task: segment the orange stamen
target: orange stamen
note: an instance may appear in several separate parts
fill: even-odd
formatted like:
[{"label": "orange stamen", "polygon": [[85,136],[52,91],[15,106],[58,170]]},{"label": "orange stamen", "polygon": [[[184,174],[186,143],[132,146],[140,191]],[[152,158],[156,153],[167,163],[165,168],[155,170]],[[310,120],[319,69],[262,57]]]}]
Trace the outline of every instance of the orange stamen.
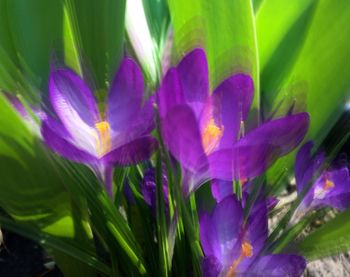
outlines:
[{"label": "orange stamen", "polygon": [[100,157],[104,155],[108,152],[110,151],[111,147],[110,125],[109,124],[107,121],[101,121],[95,124],[95,126],[98,132],[97,147],[97,152]]},{"label": "orange stamen", "polygon": [[234,260],[227,273],[226,272],[226,277],[235,277],[237,268],[241,261],[245,258],[249,258],[253,256],[253,248],[251,244],[249,242],[245,241],[244,241],[241,246],[241,252],[239,257],[235,260]]},{"label": "orange stamen", "polygon": [[224,126],[219,127],[215,124],[214,119],[210,119],[204,130],[204,131],[202,135],[202,143],[206,154],[210,154],[218,145],[219,144],[222,137],[223,136]]},{"label": "orange stamen", "polygon": [[334,182],[333,182],[326,177],[324,179],[323,186],[320,186],[316,187],[314,194],[314,197],[319,199],[323,199],[328,192],[335,186]]},{"label": "orange stamen", "polygon": [[327,178],[326,179],[324,183],[324,187],[323,185],[324,190],[329,190],[333,188],[335,186],[333,182]]},{"label": "orange stamen", "polygon": [[243,187],[248,181],[248,179],[246,178],[242,178],[241,177],[240,182]]}]

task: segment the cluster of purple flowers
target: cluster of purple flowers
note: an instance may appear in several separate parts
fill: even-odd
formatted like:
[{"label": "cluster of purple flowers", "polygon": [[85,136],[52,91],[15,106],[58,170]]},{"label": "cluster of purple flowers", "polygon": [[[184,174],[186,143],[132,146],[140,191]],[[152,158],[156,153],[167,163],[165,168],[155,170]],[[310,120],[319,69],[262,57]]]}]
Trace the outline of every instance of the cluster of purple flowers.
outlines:
[{"label": "cluster of purple flowers", "polygon": [[[268,236],[267,215],[269,207],[268,201],[260,198],[254,204],[246,221],[243,216],[244,201],[238,200],[233,192],[232,181],[238,182],[243,186],[245,194],[250,192],[245,189],[253,178],[259,176],[280,157],[290,152],[303,140],[308,128],[309,118],[307,113],[290,114],[284,117],[267,121],[257,126],[247,119],[254,96],[254,83],[249,75],[241,73],[230,76],[210,93],[207,60],[203,50],[195,49],[184,57],[177,66],[169,69],[156,93],[148,99],[144,99],[144,83],[141,70],[135,62],[128,58],[123,60],[110,88],[104,111],[100,111],[91,89],[75,72],[66,68],[53,68],[49,80],[49,94],[50,106],[41,117],[41,135],[47,146],[60,155],[70,160],[89,165],[105,185],[109,195],[113,198],[112,181],[113,167],[131,165],[149,159],[158,147],[158,141],[150,134],[155,127],[155,112],[159,112],[160,135],[172,157],[178,161],[182,170],[182,194],[187,197],[207,181],[211,181],[213,196],[218,202],[211,214],[201,213],[200,218],[200,239],[204,255],[202,268],[204,276],[300,276],[307,264],[303,257],[291,254],[273,254],[263,251]],[[311,156],[312,144],[308,143],[300,151],[297,157],[295,171],[298,193],[302,193],[308,183],[313,182],[296,212],[305,212],[325,205],[340,209],[348,208],[350,201],[350,179],[347,167],[324,171],[316,180],[311,182],[323,163],[324,155]],[[155,208],[156,202],[156,184],[153,171],[146,172],[141,189],[147,204]],[[163,192],[168,206],[168,189],[165,181]],[[27,114],[24,109],[20,108],[22,116]],[[10,101],[20,107],[12,97]]]}]

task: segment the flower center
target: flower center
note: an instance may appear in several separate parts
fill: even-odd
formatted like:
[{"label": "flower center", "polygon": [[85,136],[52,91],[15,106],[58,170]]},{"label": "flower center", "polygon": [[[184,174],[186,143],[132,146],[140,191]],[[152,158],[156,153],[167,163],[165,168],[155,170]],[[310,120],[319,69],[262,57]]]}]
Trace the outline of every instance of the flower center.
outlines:
[{"label": "flower center", "polygon": [[333,188],[335,186],[333,182],[327,178],[325,182],[324,183],[324,187],[323,185],[324,190],[329,190]]},{"label": "flower center", "polygon": [[97,153],[99,157],[103,156],[104,155],[108,152],[110,151],[111,147],[110,125],[109,124],[107,121],[101,121],[97,123],[96,122],[95,127],[98,132],[97,147]]},{"label": "flower center", "polygon": [[326,177],[324,183],[323,181],[323,186],[320,187],[316,187],[314,194],[314,198],[321,199],[323,199],[328,192],[335,186],[334,182],[333,182]]},{"label": "flower center", "polygon": [[204,150],[207,155],[211,153],[218,145],[223,135],[224,127],[224,126],[219,127],[215,124],[214,119],[210,119],[203,132],[202,137],[202,142],[204,149]]},{"label": "flower center", "polygon": [[240,182],[242,186],[243,186],[248,183],[248,178],[242,177],[244,178],[240,178]]},{"label": "flower center", "polygon": [[236,259],[234,260],[227,273],[226,272],[226,277],[235,277],[237,268],[241,261],[245,258],[249,258],[253,256],[253,248],[251,244],[247,241],[244,241],[241,245],[241,249],[240,256]]}]

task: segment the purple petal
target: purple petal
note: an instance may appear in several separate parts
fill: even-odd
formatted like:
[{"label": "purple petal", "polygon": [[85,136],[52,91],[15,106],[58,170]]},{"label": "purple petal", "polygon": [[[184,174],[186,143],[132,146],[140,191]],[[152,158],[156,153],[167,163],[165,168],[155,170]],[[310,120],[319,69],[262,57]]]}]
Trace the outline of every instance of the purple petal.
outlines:
[{"label": "purple petal", "polygon": [[92,164],[97,163],[97,159],[93,156],[83,150],[78,148],[69,141],[70,135],[60,123],[48,117],[47,119],[42,122],[41,131],[45,144],[49,147],[55,152],[64,157],[70,160],[75,162]]},{"label": "purple petal", "polygon": [[278,277],[286,276],[295,277],[301,276],[304,271],[306,266],[306,262],[304,258],[300,256],[295,255],[279,254],[274,255],[268,255],[261,258],[255,263],[252,266],[245,274],[248,276],[254,276],[261,277],[265,276]]},{"label": "purple petal", "polygon": [[233,149],[225,149],[216,151],[208,156],[210,167],[210,177],[228,181],[244,179],[258,176],[265,171],[280,154],[279,148],[266,144],[246,146],[240,146],[237,143]]},{"label": "purple petal", "polygon": [[194,171],[187,170],[186,168],[182,168],[182,188],[183,196],[186,198],[194,191],[196,190],[202,185],[209,181],[208,165],[206,161],[201,168],[199,167]]},{"label": "purple petal", "polygon": [[124,58],[116,75],[112,83],[108,97],[107,112],[107,118],[111,128],[115,131],[123,130],[135,119],[140,111],[143,97],[144,85],[142,73],[137,64],[131,58]]},{"label": "purple petal", "polygon": [[221,116],[221,123],[224,127],[224,132],[220,144],[220,148],[225,148],[232,147],[233,143],[237,141],[240,128],[241,121],[245,121],[248,115],[252,100],[253,99],[254,87],[253,81],[249,75],[238,74],[230,77],[221,83],[216,89],[213,94],[214,113],[219,113]]},{"label": "purple petal", "polygon": [[156,139],[150,136],[144,136],[126,144],[118,148],[113,150],[101,158],[102,162],[106,164],[116,165],[121,166],[125,166],[129,165],[136,164],[143,161],[148,159],[156,149],[158,145]]},{"label": "purple petal", "polygon": [[309,121],[309,117],[307,113],[301,113],[292,115],[270,121],[263,124],[250,132],[238,142],[238,146],[270,145],[275,148],[279,149],[279,155],[282,156],[286,154],[292,150],[301,142],[305,135],[308,129]]},{"label": "purple petal", "polygon": [[255,202],[249,215],[248,224],[248,229],[247,236],[250,243],[253,247],[253,255],[255,256],[259,254],[265,244],[268,234],[268,229],[267,212],[268,212],[265,200],[259,200]]},{"label": "purple petal", "polygon": [[220,202],[221,201],[228,196],[233,194],[233,185],[232,181],[227,181],[215,179],[211,181],[211,190],[212,194],[216,201],[216,202]]},{"label": "purple petal", "polygon": [[306,184],[311,181],[314,176],[322,165],[324,160],[324,153],[319,154],[313,158],[311,154],[311,151],[313,147],[313,143],[311,141],[304,144],[297,153],[295,165],[295,175],[298,194],[301,194]]},{"label": "purple petal", "polygon": [[222,266],[220,262],[214,257],[216,256],[207,256],[209,257],[204,257],[202,264],[202,272],[204,277],[215,277],[219,276],[219,275],[222,270]]},{"label": "purple petal", "polygon": [[205,213],[201,214],[199,218],[200,230],[200,240],[203,251],[205,256],[208,256],[215,255],[216,251],[215,246],[216,248],[218,244],[219,246],[218,238],[216,232],[215,226],[213,226],[212,220],[210,216],[208,214]]},{"label": "purple petal", "polygon": [[130,122],[128,127],[126,129],[129,134],[134,134],[134,136],[140,136],[149,134],[155,127],[154,114],[154,106],[153,108],[155,96],[151,96],[145,103],[138,113],[137,117],[132,121]]},{"label": "purple petal", "polygon": [[95,99],[88,87],[80,77],[72,71],[68,69],[58,69],[51,72],[49,83],[49,91],[50,101],[56,113],[63,124],[68,131],[74,138],[79,147],[93,155],[96,155],[96,141],[98,138],[95,128],[95,124],[100,121],[100,117],[98,111]]},{"label": "purple petal", "polygon": [[271,196],[272,197],[268,197],[266,200],[267,210],[270,211],[274,209],[278,203],[280,201],[275,197]]},{"label": "purple petal", "polygon": [[[156,201],[157,197],[156,186],[156,181],[155,170],[156,169],[152,168],[146,171],[141,185],[141,189],[145,202],[151,207],[153,212],[154,212],[154,216],[156,213],[156,207],[157,203]],[[163,193],[164,197],[165,210],[168,215],[169,206],[168,193],[168,188],[167,177],[165,173],[163,173],[162,176]]]},{"label": "purple petal", "polygon": [[155,124],[153,116],[153,98],[149,98],[146,102],[144,106],[138,113],[138,114],[123,130],[115,131],[111,128],[111,143],[112,141],[111,149],[115,149],[120,147],[141,137],[149,135],[154,128]]},{"label": "purple petal", "polygon": [[211,216],[205,214],[200,216],[200,238],[203,249],[206,256],[215,256],[220,262],[224,266],[230,265],[234,259],[238,256],[241,245],[239,235],[243,218],[243,213],[241,205],[237,199],[233,196],[229,196],[217,204]]},{"label": "purple petal", "polygon": [[50,72],[49,89],[51,103],[57,114],[61,120],[72,120],[66,117],[73,114],[80,117],[84,122],[90,126],[94,126],[95,124],[100,118],[95,99],[90,89],[80,77],[76,73],[69,69],[58,69]]},{"label": "purple petal", "polygon": [[131,188],[129,184],[129,183],[128,179],[125,179],[124,184],[124,190],[123,188],[124,195],[127,201],[131,204],[136,204],[136,201]]},{"label": "purple petal", "polygon": [[304,112],[268,122],[262,125],[249,133],[235,144],[232,149],[225,149],[219,150],[213,153],[208,157],[210,165],[211,177],[226,180],[238,179],[256,177],[266,170],[277,158],[287,153],[297,146],[304,137],[308,127],[308,115]]},{"label": "purple petal", "polygon": [[198,48],[187,54],[181,61],[177,67],[179,77],[182,87],[186,103],[190,105],[198,118],[203,108],[209,94],[208,67],[205,52],[201,49]]},{"label": "purple petal", "polygon": [[178,72],[175,68],[171,68],[167,73],[164,78],[162,83],[157,93],[157,100],[160,116],[161,118],[165,117],[170,110],[174,107],[181,104],[185,103],[183,92],[179,78]]},{"label": "purple petal", "polygon": [[112,200],[114,200],[113,187],[113,178],[114,170],[113,166],[112,166],[109,165],[104,167],[101,173],[102,175],[102,179],[104,183],[107,193]]},{"label": "purple petal", "polygon": [[[323,173],[313,186],[313,194],[314,200],[312,206],[316,207],[327,206],[331,206],[337,209],[343,210],[350,207],[350,178],[348,169],[346,166],[339,169],[337,169]],[[324,187],[326,181],[331,182],[334,186],[325,191]]]},{"label": "purple petal", "polygon": [[330,195],[334,195],[343,193],[348,192],[350,192],[350,181],[349,170],[346,165],[343,167],[338,169],[334,169],[325,173],[327,174],[327,178],[333,182],[335,186],[333,190],[331,191]]},{"label": "purple petal", "polygon": [[206,156],[204,152],[198,125],[194,114],[190,107],[185,105],[178,105],[177,107],[173,108],[161,122],[161,126],[162,136],[165,144],[172,154],[182,165],[182,166],[191,171],[195,172],[202,169],[207,163]]},{"label": "purple petal", "polygon": [[343,211],[349,208],[350,206],[350,192],[346,192],[348,193],[344,193],[334,196],[327,197],[324,201],[324,203],[326,206],[330,206],[341,211]]}]

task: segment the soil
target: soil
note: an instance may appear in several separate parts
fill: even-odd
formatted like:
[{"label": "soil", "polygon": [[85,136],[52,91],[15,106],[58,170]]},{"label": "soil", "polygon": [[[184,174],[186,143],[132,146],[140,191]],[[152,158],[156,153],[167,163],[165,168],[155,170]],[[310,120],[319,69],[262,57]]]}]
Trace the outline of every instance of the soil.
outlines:
[{"label": "soil", "polygon": [[43,276],[48,277],[59,277],[63,276],[52,260],[41,247],[34,242],[18,235],[7,231],[1,228],[3,239],[0,248],[0,276],[13,277],[39,277]]}]

